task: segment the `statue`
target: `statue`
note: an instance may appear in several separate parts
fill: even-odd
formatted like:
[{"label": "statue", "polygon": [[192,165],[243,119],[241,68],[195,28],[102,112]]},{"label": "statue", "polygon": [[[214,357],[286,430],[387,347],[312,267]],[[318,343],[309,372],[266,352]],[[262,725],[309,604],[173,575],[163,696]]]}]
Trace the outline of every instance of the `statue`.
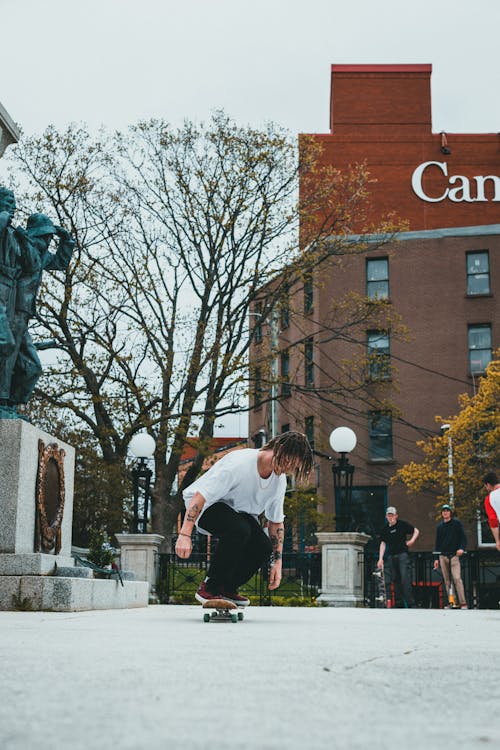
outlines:
[{"label": "statue", "polygon": [[[57,226],[44,214],[33,214],[28,218],[26,228],[12,228],[11,223],[15,207],[15,200],[12,191],[0,188],[0,418],[18,418],[17,404],[27,404],[42,370],[40,360],[28,330],[29,320],[36,314],[36,298],[44,270],[64,270],[68,267],[75,243],[67,231]],[[60,237],[57,253],[51,253],[48,249],[54,235]]]},{"label": "statue", "polygon": [[10,226],[16,207],[14,195],[11,191],[5,188],[0,188],[0,362],[9,357],[15,349],[15,339],[11,328],[14,312],[16,285],[16,281],[21,269],[21,253],[18,236],[15,229]]}]

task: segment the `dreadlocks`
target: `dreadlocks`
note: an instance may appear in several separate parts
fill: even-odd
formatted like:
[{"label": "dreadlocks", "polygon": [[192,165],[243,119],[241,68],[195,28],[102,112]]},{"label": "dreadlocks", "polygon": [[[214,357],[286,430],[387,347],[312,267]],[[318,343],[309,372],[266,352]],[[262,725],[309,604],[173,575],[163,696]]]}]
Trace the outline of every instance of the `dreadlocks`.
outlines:
[{"label": "dreadlocks", "polygon": [[263,446],[262,450],[272,449],[277,467],[290,461],[297,460],[300,462],[296,470],[295,475],[298,482],[304,481],[308,478],[313,466],[313,453],[309,442],[306,436],[302,433],[292,431],[288,431],[271,439],[267,444]]}]

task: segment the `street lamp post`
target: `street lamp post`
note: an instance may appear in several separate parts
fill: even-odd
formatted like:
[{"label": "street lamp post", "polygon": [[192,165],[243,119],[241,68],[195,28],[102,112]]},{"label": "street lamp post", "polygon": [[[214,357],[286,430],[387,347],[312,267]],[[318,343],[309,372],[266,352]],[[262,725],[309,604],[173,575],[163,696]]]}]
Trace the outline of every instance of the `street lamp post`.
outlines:
[{"label": "street lamp post", "polygon": [[[135,464],[131,470],[133,482],[133,495],[134,499],[133,510],[133,533],[147,533],[148,510],[150,495],[150,485],[153,471],[147,466],[147,460],[153,455],[155,448],[155,442],[153,438],[146,433],[139,433],[134,436],[130,443],[130,450],[139,461]],[[139,511],[139,500],[141,483],[144,490],[142,508],[142,515]]]},{"label": "street lamp post", "polygon": [[449,503],[452,508],[454,507],[454,490],[453,467],[453,445],[452,438],[450,432],[451,424],[442,424],[440,430],[443,435],[447,432],[448,446],[448,485]]},{"label": "street lamp post", "polygon": [[352,489],[354,470],[354,466],[349,463],[347,454],[351,452],[356,445],[357,439],[356,435],[353,430],[347,427],[338,427],[331,432],[329,439],[330,445],[333,450],[340,454],[336,462],[332,463],[332,468],[334,488],[334,495],[335,499],[339,496],[339,503],[341,510],[336,525],[337,531],[343,532],[352,531],[351,505],[352,499]]}]

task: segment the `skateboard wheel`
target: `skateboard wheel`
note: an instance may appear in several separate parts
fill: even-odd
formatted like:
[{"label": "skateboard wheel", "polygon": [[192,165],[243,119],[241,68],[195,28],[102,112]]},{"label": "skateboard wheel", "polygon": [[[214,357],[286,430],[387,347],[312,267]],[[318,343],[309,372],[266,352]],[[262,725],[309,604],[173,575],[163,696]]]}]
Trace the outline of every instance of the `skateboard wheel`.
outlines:
[{"label": "skateboard wheel", "polygon": [[210,621],[210,615],[209,613],[205,613],[203,619],[205,623]]},{"label": "skateboard wheel", "polygon": [[238,615],[236,614],[231,614],[231,621],[234,623],[238,622]]},{"label": "skateboard wheel", "polygon": [[239,621],[242,621],[244,618],[244,613],[242,612],[238,612],[237,616]]}]

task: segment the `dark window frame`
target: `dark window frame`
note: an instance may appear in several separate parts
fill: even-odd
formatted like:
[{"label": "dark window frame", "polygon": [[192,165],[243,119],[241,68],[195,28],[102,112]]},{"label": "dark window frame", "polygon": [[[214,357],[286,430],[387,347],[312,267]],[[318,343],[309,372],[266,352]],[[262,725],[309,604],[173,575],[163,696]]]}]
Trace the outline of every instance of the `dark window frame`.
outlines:
[{"label": "dark window frame", "polygon": [[[466,292],[468,296],[486,296],[491,294],[490,262],[489,255],[489,250],[485,249],[481,250],[471,250],[466,252]],[[480,271],[474,272],[470,270],[470,261],[474,256],[485,256],[487,269],[486,271]],[[483,276],[487,276],[487,289],[478,291],[474,291],[474,282],[477,282],[478,278]]]},{"label": "dark window frame", "polygon": [[280,356],[281,378],[281,397],[287,397],[291,396],[290,371],[290,355],[288,350],[283,350]]},{"label": "dark window frame", "polygon": [[[369,461],[394,461],[393,434],[393,426],[392,413],[385,411],[370,411],[368,415],[369,427],[368,431],[369,435]],[[384,441],[388,447],[384,449]],[[382,429],[376,429],[382,424]],[[385,431],[381,431],[385,427]]]},{"label": "dark window frame", "polygon": [[312,272],[306,272],[304,275],[304,314],[309,315],[313,312],[314,306],[314,295],[313,276]]},{"label": "dark window frame", "polygon": [[[485,373],[487,365],[491,362],[493,357],[492,334],[492,328],[491,323],[486,323],[480,324],[468,324],[468,350],[469,372],[472,376],[477,375],[481,375]],[[481,330],[489,330],[489,346],[475,347],[471,347],[471,333],[480,331]],[[481,369],[473,368],[473,361],[479,362],[477,358],[477,352],[489,352],[489,357],[487,362],[481,356]],[[473,360],[473,354],[476,354],[476,359]]]},{"label": "dark window frame", "polygon": [[[378,258],[366,258],[366,296],[370,299],[388,300],[390,297],[390,281],[389,258],[386,256]],[[386,265],[386,275],[379,278],[370,279],[370,274],[369,272],[370,264],[381,263],[384,262]],[[372,291],[375,284],[381,284],[386,283],[386,293],[380,294]]]},{"label": "dark window frame", "polygon": [[[379,329],[371,329],[366,332],[367,336],[368,375],[371,381],[391,380],[391,367],[390,363],[391,359],[390,350],[390,331]],[[381,351],[382,347],[371,346],[370,341],[371,337],[372,339],[387,339],[386,351]]]},{"label": "dark window frame", "polygon": [[306,387],[314,387],[315,382],[314,363],[314,341],[312,337],[305,340],[304,347],[304,353],[305,375],[305,383]]}]

